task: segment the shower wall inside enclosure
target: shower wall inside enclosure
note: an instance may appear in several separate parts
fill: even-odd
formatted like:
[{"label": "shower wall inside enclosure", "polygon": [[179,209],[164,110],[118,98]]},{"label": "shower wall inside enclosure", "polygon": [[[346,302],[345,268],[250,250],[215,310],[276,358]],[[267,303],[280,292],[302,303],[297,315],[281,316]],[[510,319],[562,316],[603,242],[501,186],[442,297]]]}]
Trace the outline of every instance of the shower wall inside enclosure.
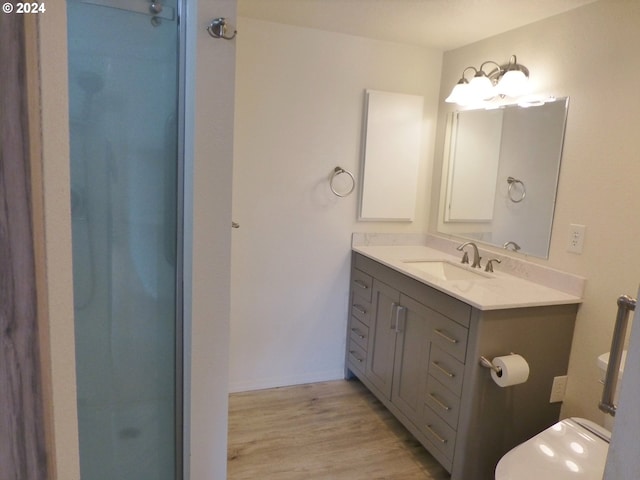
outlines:
[{"label": "shower wall inside enclosure", "polygon": [[179,94],[180,60],[179,0],[67,0],[71,157],[71,193],[77,382],[81,473],[83,480],[113,479],[126,480],[169,480],[181,478],[181,372],[182,368],[180,298],[180,189],[182,157],[179,139],[180,98]]}]

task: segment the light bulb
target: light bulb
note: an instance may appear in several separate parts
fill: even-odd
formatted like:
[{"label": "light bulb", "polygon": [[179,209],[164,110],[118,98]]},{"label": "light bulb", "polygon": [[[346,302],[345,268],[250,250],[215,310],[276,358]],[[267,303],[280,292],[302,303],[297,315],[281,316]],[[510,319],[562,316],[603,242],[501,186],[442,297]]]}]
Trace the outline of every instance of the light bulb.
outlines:
[{"label": "light bulb", "polygon": [[475,101],[486,100],[490,99],[495,96],[494,86],[491,80],[484,74],[480,74],[473,77],[470,82],[469,85],[470,94]]},{"label": "light bulb", "polygon": [[462,106],[466,105],[469,101],[469,84],[465,82],[460,82],[455,85],[450,94],[445,100],[445,102],[450,103],[455,103]]},{"label": "light bulb", "polygon": [[528,78],[525,73],[519,70],[508,70],[499,81],[496,88],[498,94],[499,94],[511,97],[518,97],[528,92]]}]

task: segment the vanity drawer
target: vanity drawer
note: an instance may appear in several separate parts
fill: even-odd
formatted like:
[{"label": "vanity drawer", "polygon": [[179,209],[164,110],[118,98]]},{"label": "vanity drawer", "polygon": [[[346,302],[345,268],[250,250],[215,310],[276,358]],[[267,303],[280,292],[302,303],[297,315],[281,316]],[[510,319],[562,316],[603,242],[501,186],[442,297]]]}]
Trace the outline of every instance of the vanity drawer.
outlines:
[{"label": "vanity drawer", "polygon": [[425,404],[423,414],[422,431],[429,441],[449,459],[453,459],[456,439],[456,431],[452,428]]},{"label": "vanity drawer", "polygon": [[361,298],[368,302],[371,302],[372,294],[372,287],[373,281],[371,276],[356,269],[353,269],[352,272],[351,284],[351,288],[353,293],[354,301],[356,296]]},{"label": "vanity drawer", "polygon": [[464,371],[464,365],[453,357],[436,346],[432,344],[429,360],[428,371],[429,374],[457,396],[461,395]]},{"label": "vanity drawer", "polygon": [[366,351],[361,348],[356,342],[350,339],[349,344],[348,354],[349,366],[358,371],[359,373],[364,374],[365,370],[366,362]]},{"label": "vanity drawer", "polygon": [[355,343],[359,346],[366,352],[369,332],[369,328],[365,324],[361,322],[356,318],[352,316],[351,320],[349,330],[350,328],[350,340]]},{"label": "vanity drawer", "polygon": [[428,376],[425,400],[425,405],[441,417],[452,428],[457,429],[460,405],[460,398],[445,387],[432,376]]},{"label": "vanity drawer", "polygon": [[352,316],[357,318],[367,326],[371,324],[371,302],[357,295],[355,290],[352,295],[351,307],[350,308]]},{"label": "vanity drawer", "polygon": [[464,363],[465,361],[467,345],[468,329],[446,317],[435,312],[431,320],[431,342],[460,361]]}]

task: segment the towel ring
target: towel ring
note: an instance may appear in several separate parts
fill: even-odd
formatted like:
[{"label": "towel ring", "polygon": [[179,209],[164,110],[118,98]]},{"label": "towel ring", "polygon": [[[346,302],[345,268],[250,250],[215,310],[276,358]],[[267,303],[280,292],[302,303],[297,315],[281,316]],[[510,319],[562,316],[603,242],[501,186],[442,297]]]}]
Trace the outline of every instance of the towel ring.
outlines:
[{"label": "towel ring", "polygon": [[[330,181],[330,186],[331,190],[336,196],[341,197],[345,197],[352,193],[355,187],[356,183],[355,179],[353,174],[347,170],[343,169],[342,167],[336,166],[331,176]],[[334,184],[334,179],[341,174],[345,174],[349,176],[351,181],[351,186],[346,193],[340,193],[335,189]]]},{"label": "towel ring", "polygon": [[[510,176],[506,179],[509,185],[508,190],[508,195],[510,200],[515,203],[520,203],[525,199],[526,195],[526,188],[523,182],[520,180]],[[512,190],[514,184],[520,184],[522,190],[520,198],[517,198],[516,194]]]}]

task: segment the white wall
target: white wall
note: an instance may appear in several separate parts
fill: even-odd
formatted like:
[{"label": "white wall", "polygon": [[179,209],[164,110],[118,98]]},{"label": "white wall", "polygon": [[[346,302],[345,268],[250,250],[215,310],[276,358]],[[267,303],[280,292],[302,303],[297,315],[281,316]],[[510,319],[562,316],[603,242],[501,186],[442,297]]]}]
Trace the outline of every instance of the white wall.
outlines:
[{"label": "white wall", "polygon": [[185,258],[185,369],[185,421],[189,429],[185,438],[185,463],[191,479],[226,479],[228,390],[228,360],[230,304],[231,198],[233,154],[234,83],[236,47],[235,42],[211,38],[204,27],[214,18],[222,16],[232,25],[236,24],[236,2],[227,0],[198,1],[196,18],[195,3],[189,2],[189,22],[190,33],[187,44],[187,94],[185,190],[185,251],[191,250],[192,256]]},{"label": "white wall", "polygon": [[[640,2],[623,0],[603,0],[578,9],[444,54],[441,96],[443,100],[459,78],[463,68],[489,59],[504,63],[513,54],[529,68],[535,92],[570,97],[570,102],[549,260],[530,260],[587,277],[587,284],[584,302],[579,310],[570,362],[567,394],[562,415],[578,415],[602,422],[597,406],[601,393],[595,359],[599,354],[609,350],[616,310],[616,298],[621,294],[635,295],[640,279],[640,256],[638,252],[640,223],[631,216],[640,206],[637,181],[640,176],[638,121],[640,98],[637,91],[640,74],[640,58],[637,49],[640,44]],[[568,229],[571,223],[588,225],[583,255],[567,253]],[[439,114],[437,160],[434,176],[439,178],[446,107]],[[433,226],[437,218],[434,204],[429,218]],[[438,196],[439,183],[434,183],[434,199]]]},{"label": "white wall", "polygon": [[[247,390],[343,377],[350,259],[350,238],[352,231],[425,231],[428,212],[431,161],[440,77],[441,53],[432,50],[240,17],[236,80],[236,110],[233,197],[233,218],[241,227],[233,232],[232,254],[230,380],[231,391]],[[356,223],[357,192],[343,199],[331,194],[327,180],[336,165],[352,171],[359,179],[362,114],[365,88],[424,96],[424,133],[418,183],[421,187],[417,202],[416,220],[412,223]]]}]

